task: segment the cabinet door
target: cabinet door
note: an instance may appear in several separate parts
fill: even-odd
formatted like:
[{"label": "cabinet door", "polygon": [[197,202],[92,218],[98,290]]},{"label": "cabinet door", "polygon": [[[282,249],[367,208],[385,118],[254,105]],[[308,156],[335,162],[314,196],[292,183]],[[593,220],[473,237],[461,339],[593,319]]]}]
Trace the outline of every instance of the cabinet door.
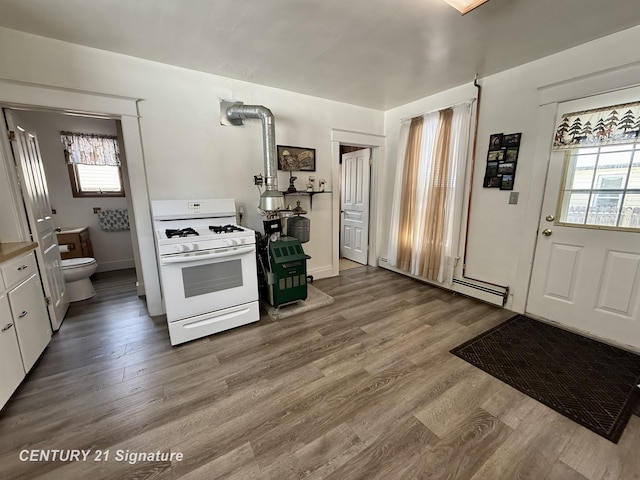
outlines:
[{"label": "cabinet door", "polygon": [[8,293],[9,301],[16,330],[25,372],[29,371],[49,342],[51,337],[51,331],[41,287],[38,276],[35,275]]},{"label": "cabinet door", "polygon": [[0,405],[0,409],[4,406],[10,397],[21,382],[25,375],[25,371],[22,362],[16,334],[16,329],[12,317],[7,297],[3,294],[0,298]]}]

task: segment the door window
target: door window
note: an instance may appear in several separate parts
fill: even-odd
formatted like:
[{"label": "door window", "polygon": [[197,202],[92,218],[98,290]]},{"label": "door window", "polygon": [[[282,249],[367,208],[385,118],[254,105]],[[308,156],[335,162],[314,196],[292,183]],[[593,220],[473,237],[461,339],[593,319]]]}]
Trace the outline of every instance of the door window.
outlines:
[{"label": "door window", "polygon": [[579,226],[593,228],[620,229],[629,229],[640,230],[640,144],[619,145],[584,148],[576,148],[568,151],[565,158],[565,176],[559,203],[559,222],[568,226]]}]

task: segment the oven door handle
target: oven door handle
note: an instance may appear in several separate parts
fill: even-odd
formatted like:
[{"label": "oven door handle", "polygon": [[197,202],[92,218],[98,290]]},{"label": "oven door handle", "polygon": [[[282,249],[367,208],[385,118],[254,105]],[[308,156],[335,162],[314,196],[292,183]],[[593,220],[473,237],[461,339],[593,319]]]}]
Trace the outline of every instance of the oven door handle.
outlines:
[{"label": "oven door handle", "polygon": [[254,245],[249,246],[239,247],[235,247],[220,253],[212,253],[200,255],[190,255],[186,256],[178,255],[165,257],[161,257],[161,263],[164,264],[183,263],[196,262],[203,260],[221,258],[231,256],[235,256],[256,251]]}]

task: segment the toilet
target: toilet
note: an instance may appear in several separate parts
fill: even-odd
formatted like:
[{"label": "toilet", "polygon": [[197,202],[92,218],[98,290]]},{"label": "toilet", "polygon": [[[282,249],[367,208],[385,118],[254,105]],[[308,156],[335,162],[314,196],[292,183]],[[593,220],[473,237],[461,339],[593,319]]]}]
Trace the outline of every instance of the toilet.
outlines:
[{"label": "toilet", "polygon": [[98,265],[95,258],[83,257],[81,258],[74,258],[61,260],[62,270],[66,285],[66,289],[68,296],[70,302],[74,302],[84,300],[95,296],[95,290],[89,278],[96,270]]}]

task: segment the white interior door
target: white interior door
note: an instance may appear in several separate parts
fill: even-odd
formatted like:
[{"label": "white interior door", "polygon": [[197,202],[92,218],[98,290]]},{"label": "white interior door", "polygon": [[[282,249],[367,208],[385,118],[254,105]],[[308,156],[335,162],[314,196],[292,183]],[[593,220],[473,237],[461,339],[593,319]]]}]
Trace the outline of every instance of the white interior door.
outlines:
[{"label": "white interior door", "polygon": [[9,128],[12,133],[11,142],[21,185],[22,194],[33,240],[39,243],[36,252],[45,293],[49,300],[48,309],[53,330],[58,330],[69,306],[69,302],[61,267],[61,259],[58,246],[54,222],[52,216],[47,184],[37,139],[34,133],[28,132],[18,124],[9,110],[4,110]]},{"label": "white interior door", "polygon": [[[630,144],[555,152],[551,153],[527,307],[527,313],[552,321],[594,337],[640,351],[640,305],[638,299],[640,291],[640,144]],[[636,88],[560,104],[558,119],[564,114],[636,101],[640,101],[640,88]],[[625,230],[615,225],[626,225]]]},{"label": "white interior door", "polygon": [[342,155],[341,222],[341,230],[340,253],[341,257],[363,264],[368,264],[369,201],[370,165],[371,149],[362,149]]}]

